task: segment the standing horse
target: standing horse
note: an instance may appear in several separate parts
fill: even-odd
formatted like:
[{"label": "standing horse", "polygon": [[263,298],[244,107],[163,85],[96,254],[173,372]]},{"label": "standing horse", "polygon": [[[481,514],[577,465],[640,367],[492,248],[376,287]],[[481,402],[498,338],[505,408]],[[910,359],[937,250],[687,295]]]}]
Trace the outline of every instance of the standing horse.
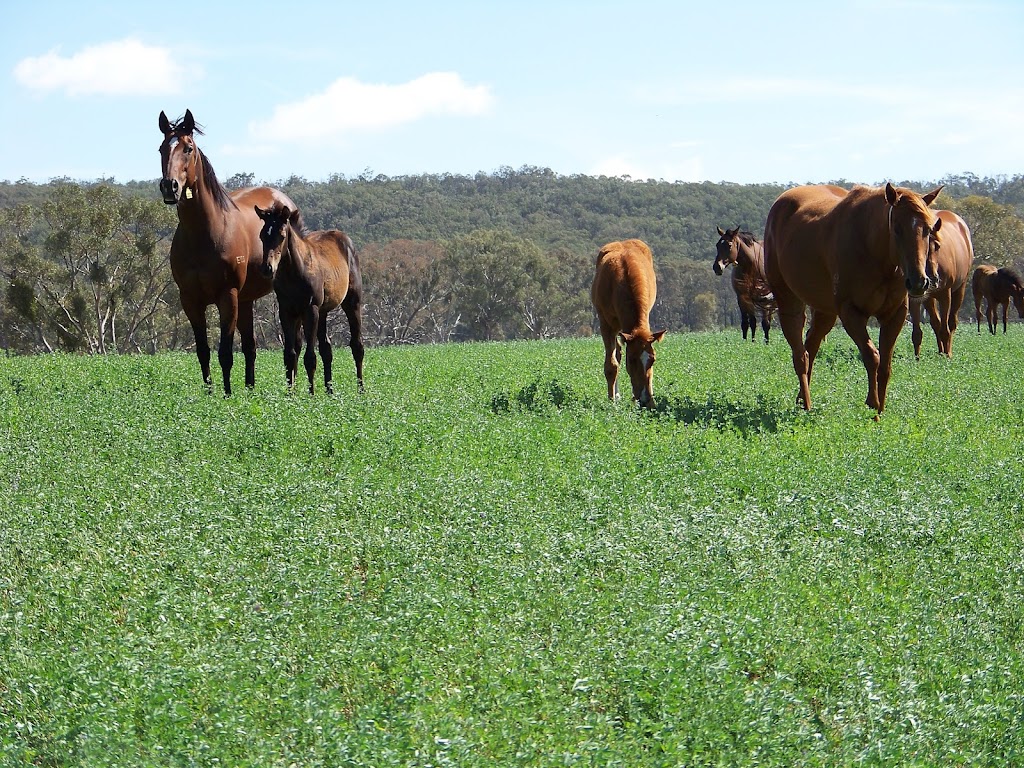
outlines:
[{"label": "standing horse", "polygon": [[713,264],[713,271],[720,276],[728,266],[734,265],[731,279],[740,312],[743,337],[746,341],[748,328],[753,342],[756,336],[757,315],[760,315],[765,344],[769,343],[769,330],[775,306],[774,297],[764,271],[764,256],[763,245],[750,232],[740,232],[739,227],[724,231],[718,227],[720,238],[716,245],[716,258]]},{"label": "standing horse", "polygon": [[[765,250],[766,272],[778,305],[781,326],[792,351],[793,367],[799,381],[798,401],[810,410],[810,383],[815,355],[838,317],[857,346],[868,377],[866,405],[876,410],[876,419],[884,408],[895,342],[907,318],[908,294],[919,298],[936,282],[932,245],[943,222],[928,207],[942,187],[923,196],[887,183],[884,188],[854,187],[850,192],[833,185],[800,186],[786,191],[772,205],[766,223]],[[873,344],[866,329],[869,316],[879,321],[879,350]],[[811,307],[811,320],[805,340],[802,336],[807,305]]]},{"label": "standing horse", "polygon": [[1008,307],[1011,298],[1020,317],[1024,318],[1024,282],[1014,269],[1006,267],[996,269],[993,265],[982,264],[975,270],[972,280],[972,287],[975,303],[978,332],[980,333],[980,321],[982,313],[982,301],[987,302],[986,315],[990,333],[995,334],[997,330],[997,307],[1002,306],[1003,330],[1006,334]]},{"label": "standing horse", "polygon": [[937,284],[922,298],[910,298],[909,308],[912,325],[912,340],[915,356],[919,358],[922,338],[921,319],[922,305],[927,311],[931,326],[935,334],[940,354],[951,358],[953,336],[958,325],[958,313],[965,296],[968,278],[974,258],[971,234],[966,222],[955,213],[945,210],[938,210],[935,215],[942,220],[942,243],[933,242],[933,253],[938,277]]},{"label": "standing horse", "polygon": [[161,110],[158,123],[164,138],[160,148],[162,176],[159,186],[164,203],[176,206],[179,222],[173,237],[170,252],[171,272],[178,287],[181,305],[192,327],[204,382],[211,388],[210,349],[207,333],[206,306],[217,305],[220,317],[220,338],[218,358],[222,371],[225,396],[231,395],[231,373],[235,330],[239,329],[245,362],[245,384],[250,388],[255,385],[255,354],[253,302],[271,290],[271,282],[258,272],[263,250],[259,238],[261,222],[252,209],[254,205],[270,206],[276,202],[295,206],[283,192],[267,187],[246,188],[229,193],[218,180],[211,164],[195,142],[194,135],[203,133],[196,125],[191,111],[187,110],[184,117],[172,123]]},{"label": "standing horse", "polygon": [[328,332],[328,314],[340,304],[348,319],[351,335],[350,345],[355,363],[358,388],[362,390],[364,348],[361,337],[362,313],[362,283],[357,254],[350,238],[340,230],[316,231],[305,235],[299,210],[276,202],[269,210],[255,205],[255,212],[263,222],[260,238],[263,245],[262,275],[272,281],[279,305],[279,313],[284,339],[284,360],[288,389],[294,386],[301,343],[298,337],[299,325],[303,326],[306,347],[303,359],[309,382],[309,392],[313,395],[316,357],[313,347],[314,336],[318,338],[320,355],[323,361],[325,389],[332,394],[332,370],[333,352]]},{"label": "standing horse", "polygon": [[596,262],[596,272],[592,287],[592,301],[598,316],[605,349],[604,371],[607,382],[609,399],[617,399],[619,395],[617,377],[622,355],[620,341],[625,344],[626,368],[631,381],[633,397],[642,407],[654,408],[652,383],[655,354],[653,344],[664,338],[665,330],[650,331],[649,314],[656,299],[656,281],[651,250],[643,241],[632,239],[608,243],[599,250]]}]

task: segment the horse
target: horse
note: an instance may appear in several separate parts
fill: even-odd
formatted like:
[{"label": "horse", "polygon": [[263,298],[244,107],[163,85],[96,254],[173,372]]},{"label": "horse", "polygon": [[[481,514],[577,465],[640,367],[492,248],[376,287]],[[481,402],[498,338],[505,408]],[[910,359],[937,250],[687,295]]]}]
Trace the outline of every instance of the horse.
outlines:
[{"label": "horse", "polygon": [[716,245],[716,258],[712,265],[715,273],[720,276],[728,266],[734,265],[731,279],[740,312],[743,337],[746,341],[748,328],[753,342],[756,336],[757,315],[759,314],[765,343],[769,343],[769,332],[772,316],[776,308],[774,298],[764,271],[763,245],[749,232],[740,232],[739,227],[724,231],[717,227],[720,238]]},{"label": "horse", "polygon": [[237,190],[229,193],[220,183],[209,160],[195,142],[195,134],[204,135],[188,109],[183,117],[172,123],[162,110],[159,116],[159,127],[164,137],[160,147],[162,174],[159,187],[164,203],[176,206],[179,222],[172,240],[169,259],[172,275],[178,287],[180,302],[193,330],[203,381],[211,390],[210,348],[207,332],[206,307],[213,304],[219,309],[220,337],[218,358],[222,371],[225,396],[230,396],[235,330],[239,329],[245,362],[245,385],[250,388],[255,387],[254,301],[270,292],[272,283],[259,272],[262,250],[259,235],[262,224],[252,209],[254,205],[270,206],[277,202],[295,207],[289,197],[279,190],[264,186]]},{"label": "horse", "polygon": [[978,331],[980,334],[980,323],[982,312],[982,301],[987,302],[986,315],[990,333],[995,334],[997,330],[997,307],[1002,306],[1003,332],[1006,334],[1008,307],[1011,298],[1020,317],[1024,317],[1024,282],[1016,271],[1007,267],[999,268],[983,263],[975,269],[972,280],[972,287],[974,298]]},{"label": "horse", "polygon": [[623,354],[621,344],[625,345],[626,369],[630,378],[633,397],[643,408],[654,408],[653,387],[654,343],[661,341],[666,330],[651,331],[648,316],[656,299],[656,280],[651,249],[640,239],[610,242],[599,249],[596,261],[596,271],[592,286],[592,301],[598,317],[605,350],[604,374],[607,381],[609,399],[614,400],[619,397],[617,377]]},{"label": "horse", "polygon": [[[878,420],[884,408],[895,343],[908,315],[908,296],[921,297],[938,281],[931,246],[938,237],[942,222],[929,207],[942,187],[924,195],[888,183],[882,188],[857,186],[848,191],[835,185],[800,185],[779,195],[768,213],[764,245],[766,273],[776,299],[783,333],[791,348],[793,367],[799,382],[798,402],[807,410],[811,409],[810,383],[815,355],[838,317],[857,346],[868,377],[867,407],[874,408]],[[880,325],[878,350],[873,344],[867,330],[868,317],[876,317]],[[811,319],[806,338],[802,338],[806,306],[811,307]]]},{"label": "horse", "polygon": [[950,211],[937,209],[936,216],[942,220],[942,244],[932,243],[938,278],[937,284],[922,298],[909,299],[909,308],[912,327],[912,340],[915,356],[919,359],[922,338],[921,317],[922,306],[926,310],[937,341],[939,353],[952,359],[952,339],[958,324],[958,313],[964,299],[974,255],[970,230],[964,219]]},{"label": "horse", "polygon": [[309,393],[313,395],[316,357],[313,347],[314,335],[318,339],[326,391],[333,394],[332,381],[333,350],[328,333],[328,314],[340,304],[348,320],[351,338],[350,345],[356,369],[358,389],[363,391],[362,283],[358,257],[350,237],[340,230],[322,230],[306,234],[299,210],[277,201],[268,210],[254,205],[255,212],[263,224],[259,236],[263,246],[262,277],[271,280],[277,297],[284,342],[284,361],[288,390],[294,386],[301,343],[298,336],[300,323],[304,330],[306,350],[303,359],[309,382]]}]

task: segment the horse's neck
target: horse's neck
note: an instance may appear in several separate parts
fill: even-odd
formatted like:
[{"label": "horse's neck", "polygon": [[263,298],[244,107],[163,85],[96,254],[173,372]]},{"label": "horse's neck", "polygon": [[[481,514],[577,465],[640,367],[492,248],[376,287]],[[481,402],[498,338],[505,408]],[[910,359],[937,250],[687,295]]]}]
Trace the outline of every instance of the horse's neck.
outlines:
[{"label": "horse's neck", "polygon": [[755,273],[759,273],[763,272],[763,248],[761,244],[756,242],[752,244],[742,242],[737,250],[737,266],[744,271],[751,271]]},{"label": "horse's neck", "polygon": [[288,224],[288,242],[283,255],[282,266],[292,273],[301,277],[308,278],[311,272],[311,249],[309,245],[295,228]]},{"label": "horse's neck", "polygon": [[177,208],[180,223],[194,236],[207,236],[218,242],[227,226],[227,213],[218,203],[215,192],[207,185],[201,158],[197,167],[197,180],[194,188],[188,187],[182,193]]}]

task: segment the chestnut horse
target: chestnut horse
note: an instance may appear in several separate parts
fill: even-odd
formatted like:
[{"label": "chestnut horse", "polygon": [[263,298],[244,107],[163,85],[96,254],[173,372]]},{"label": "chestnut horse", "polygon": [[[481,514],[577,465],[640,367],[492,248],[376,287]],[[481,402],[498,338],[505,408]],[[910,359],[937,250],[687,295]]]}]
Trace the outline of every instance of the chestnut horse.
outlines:
[{"label": "chestnut horse", "polygon": [[609,399],[617,399],[619,395],[617,376],[622,356],[620,341],[625,345],[626,368],[631,382],[633,397],[642,407],[651,408],[655,406],[652,386],[655,355],[653,344],[664,337],[666,330],[650,331],[649,314],[656,299],[656,282],[652,253],[647,244],[639,239],[609,242],[599,250],[596,262],[596,272],[592,287],[592,301],[598,316],[605,349],[604,371],[607,382]]},{"label": "chestnut horse", "polygon": [[262,224],[252,209],[254,205],[270,206],[276,202],[295,206],[283,192],[267,187],[246,188],[229,193],[219,182],[209,161],[195,142],[194,135],[203,133],[196,125],[191,111],[187,110],[184,117],[172,123],[162,110],[159,116],[159,127],[164,137],[160,149],[162,176],[159,186],[164,203],[176,206],[179,222],[170,247],[170,264],[173,277],[178,287],[181,305],[192,327],[204,382],[211,388],[210,349],[207,333],[206,306],[217,305],[220,317],[220,338],[218,357],[222,371],[225,396],[231,395],[231,373],[235,330],[239,329],[245,362],[245,384],[250,388],[255,385],[255,355],[253,301],[271,291],[271,282],[259,273],[262,250],[259,235]]},{"label": "chestnut horse", "polygon": [[[799,381],[798,402],[811,409],[810,384],[815,355],[838,317],[858,348],[869,379],[866,405],[876,410],[876,419],[884,408],[895,342],[907,318],[908,294],[919,298],[937,281],[932,253],[932,241],[938,237],[941,221],[929,207],[942,187],[923,196],[887,183],[884,188],[855,187],[849,191],[833,185],[798,186],[783,193],[772,205],[766,222],[765,249],[766,272],[777,302],[782,330],[792,350],[793,367]],[[878,350],[873,344],[867,331],[868,317],[876,317],[880,326]],[[806,338],[802,338],[806,306],[811,307],[811,319]]]},{"label": "chestnut horse", "polygon": [[717,227],[720,238],[715,246],[717,252],[713,267],[715,273],[720,276],[728,266],[734,265],[731,279],[740,312],[743,337],[746,341],[748,328],[753,342],[756,336],[757,315],[760,315],[765,344],[769,343],[769,332],[772,316],[775,310],[775,301],[764,271],[763,245],[750,232],[740,232],[739,227],[724,231]]},{"label": "chestnut horse", "polygon": [[951,358],[953,336],[958,325],[958,313],[964,299],[974,255],[970,230],[962,218],[950,211],[937,209],[936,214],[942,221],[942,242],[939,248],[937,240],[932,244],[938,278],[936,286],[929,290],[923,298],[913,298],[908,302],[912,327],[912,340],[915,356],[919,358],[922,339],[921,317],[922,305],[926,310],[937,341],[939,353]]},{"label": "chestnut horse", "polygon": [[996,269],[993,265],[982,264],[975,270],[972,280],[972,286],[975,304],[978,332],[980,332],[980,321],[982,313],[982,301],[987,302],[986,315],[990,333],[995,334],[997,330],[997,307],[1002,306],[1003,332],[1006,333],[1008,308],[1011,298],[1020,317],[1024,318],[1024,282],[1014,269],[1006,267]]},{"label": "chestnut horse", "polygon": [[255,205],[255,212],[263,222],[260,238],[263,246],[262,275],[272,281],[277,298],[284,342],[284,361],[288,389],[294,388],[301,342],[298,335],[300,323],[304,330],[306,350],[303,359],[309,382],[309,392],[313,395],[316,357],[313,347],[314,336],[318,339],[326,391],[332,393],[332,370],[333,352],[328,332],[328,314],[340,305],[347,316],[351,335],[350,345],[355,363],[358,388],[362,390],[364,348],[361,337],[362,313],[362,281],[357,254],[349,236],[340,230],[316,231],[305,235],[299,210],[277,201],[268,210]]}]

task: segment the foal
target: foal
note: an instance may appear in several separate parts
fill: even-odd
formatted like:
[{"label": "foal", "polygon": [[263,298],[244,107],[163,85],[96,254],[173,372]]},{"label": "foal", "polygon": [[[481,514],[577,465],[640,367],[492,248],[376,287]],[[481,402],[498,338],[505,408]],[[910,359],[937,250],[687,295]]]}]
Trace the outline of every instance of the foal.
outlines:
[{"label": "foal", "polygon": [[351,349],[355,363],[358,387],[362,392],[364,348],[361,337],[362,313],[362,286],[358,259],[350,237],[340,230],[322,230],[305,235],[299,211],[276,201],[268,210],[255,205],[256,214],[264,221],[260,236],[263,246],[262,274],[271,280],[277,297],[284,341],[284,360],[288,388],[294,387],[301,344],[298,338],[299,324],[303,326],[306,348],[303,360],[309,381],[309,393],[313,394],[316,355],[313,349],[314,334],[318,338],[320,355],[323,361],[325,389],[332,394],[332,367],[333,353],[327,326],[328,313],[340,305],[347,316],[351,333]]}]

